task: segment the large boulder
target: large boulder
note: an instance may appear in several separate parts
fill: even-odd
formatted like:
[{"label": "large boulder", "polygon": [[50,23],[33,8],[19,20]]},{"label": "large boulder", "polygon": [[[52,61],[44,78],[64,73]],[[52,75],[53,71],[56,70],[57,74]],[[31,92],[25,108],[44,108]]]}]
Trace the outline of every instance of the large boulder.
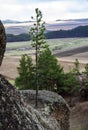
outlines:
[{"label": "large boulder", "polygon": [[[35,109],[30,105],[29,105],[25,102],[24,102],[22,97],[20,96],[20,92],[15,89],[1,74],[0,76],[0,130],[63,130],[60,127],[60,125],[56,118],[50,113],[47,114],[48,111],[46,111],[43,114],[44,111],[40,112],[39,110]],[[52,110],[53,112],[53,107]],[[55,107],[54,109],[56,109]],[[58,109],[57,111],[59,111]]]},{"label": "large boulder", "polygon": [[[55,129],[56,130],[55,127],[55,123],[52,121],[50,121],[54,118],[58,123],[60,127],[60,130],[69,130],[69,116],[70,112],[69,111],[69,107],[65,100],[59,95],[56,93],[44,90],[40,91],[39,89],[38,96],[38,110],[41,114],[44,117],[48,119],[48,123],[51,124],[53,125],[51,126],[54,126],[53,130]],[[35,107],[36,93],[36,91],[34,90],[21,90],[20,92],[22,97],[24,101],[27,105],[31,105],[31,106]]]},{"label": "large boulder", "polygon": [[[28,101],[29,97],[27,96],[29,92],[30,91],[22,91],[20,92],[5,79],[4,76],[0,75],[0,130],[69,130],[69,108],[63,98],[54,93],[47,91],[43,91],[39,92],[39,96],[38,97],[40,106],[37,108],[33,107],[33,105],[35,101],[35,99],[32,100],[33,97],[35,97],[35,91],[33,91],[34,95],[33,95],[31,90],[31,100]],[[27,94],[26,96],[24,95]]]},{"label": "large boulder", "polygon": [[0,22],[0,65],[1,67],[3,56],[4,58],[4,54],[6,47],[6,38],[5,29],[1,21]]}]

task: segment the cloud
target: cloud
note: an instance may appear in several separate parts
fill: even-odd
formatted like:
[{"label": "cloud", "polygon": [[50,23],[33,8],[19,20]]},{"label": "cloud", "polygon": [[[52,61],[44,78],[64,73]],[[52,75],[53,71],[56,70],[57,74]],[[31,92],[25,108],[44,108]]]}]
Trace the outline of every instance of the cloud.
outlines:
[{"label": "cloud", "polygon": [[0,0],[0,13],[1,19],[7,19],[24,20],[30,20],[30,17],[35,15],[34,12],[35,8],[39,8],[42,11],[43,15],[43,19],[46,20],[50,20],[63,19],[80,18],[84,17],[82,18],[87,18],[88,16],[88,0],[43,0],[45,1],[41,0]]},{"label": "cloud", "polygon": [[50,3],[49,2],[46,6],[45,4],[44,7],[42,9],[44,13],[44,15],[46,18],[55,19],[69,19],[76,18],[80,18],[84,17],[82,18],[86,17],[87,19],[88,15],[88,2],[85,1],[80,3],[81,0],[77,1],[77,0],[72,1],[74,0],[70,1],[72,0],[66,0],[68,1],[64,0],[60,1],[62,0],[58,1],[54,1]]}]

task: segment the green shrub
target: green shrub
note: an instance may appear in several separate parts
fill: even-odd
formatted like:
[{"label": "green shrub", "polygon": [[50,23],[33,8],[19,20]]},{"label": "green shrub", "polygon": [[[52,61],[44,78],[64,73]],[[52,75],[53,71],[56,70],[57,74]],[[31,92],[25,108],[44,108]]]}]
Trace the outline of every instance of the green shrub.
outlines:
[{"label": "green shrub", "polygon": [[35,68],[32,62],[31,56],[30,58],[29,56],[25,54],[21,57],[19,67],[17,68],[19,75],[16,79],[15,81],[15,85],[20,89],[29,89],[34,87],[35,85]]}]

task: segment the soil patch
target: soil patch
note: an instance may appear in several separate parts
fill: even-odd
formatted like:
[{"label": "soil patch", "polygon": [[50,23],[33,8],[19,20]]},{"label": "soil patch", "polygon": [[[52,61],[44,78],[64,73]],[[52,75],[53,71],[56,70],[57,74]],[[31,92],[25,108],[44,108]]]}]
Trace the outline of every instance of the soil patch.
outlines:
[{"label": "soil patch", "polygon": [[77,103],[76,106],[75,106],[72,108],[71,109],[70,122],[71,129],[69,130],[88,130],[88,100],[87,102]]}]

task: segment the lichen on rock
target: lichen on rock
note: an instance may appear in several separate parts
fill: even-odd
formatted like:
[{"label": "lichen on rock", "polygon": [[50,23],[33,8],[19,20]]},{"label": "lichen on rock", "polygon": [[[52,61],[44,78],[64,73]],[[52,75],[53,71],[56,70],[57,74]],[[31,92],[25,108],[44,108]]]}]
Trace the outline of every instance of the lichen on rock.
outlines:
[{"label": "lichen on rock", "polygon": [[[56,123],[57,122],[58,122],[58,127],[59,125],[60,130],[69,130],[69,118],[70,110],[68,105],[64,99],[59,95],[56,93],[44,90],[40,91],[42,90],[39,90],[38,95],[38,106],[37,110],[38,110],[40,114],[41,112],[41,117],[42,115],[47,122],[48,122],[53,130],[58,130],[54,128],[56,127],[54,126],[57,126]],[[34,90],[21,90],[20,92],[22,97],[23,97],[24,102],[28,105],[26,106],[30,105],[34,107],[36,96],[36,91]]]},{"label": "lichen on rock", "polygon": [[1,21],[0,22],[0,66],[1,66],[4,55],[6,47],[6,38],[5,29]]},{"label": "lichen on rock", "polygon": [[56,118],[52,118],[56,124],[55,123],[55,127],[48,123],[47,119],[46,121],[45,118],[38,112],[40,111],[38,111],[31,106],[29,105],[28,107],[26,104],[23,100],[21,96],[20,95],[19,91],[16,90],[15,87],[12,86],[4,77],[5,76],[0,75],[0,130],[60,130],[57,120],[54,119]]}]

